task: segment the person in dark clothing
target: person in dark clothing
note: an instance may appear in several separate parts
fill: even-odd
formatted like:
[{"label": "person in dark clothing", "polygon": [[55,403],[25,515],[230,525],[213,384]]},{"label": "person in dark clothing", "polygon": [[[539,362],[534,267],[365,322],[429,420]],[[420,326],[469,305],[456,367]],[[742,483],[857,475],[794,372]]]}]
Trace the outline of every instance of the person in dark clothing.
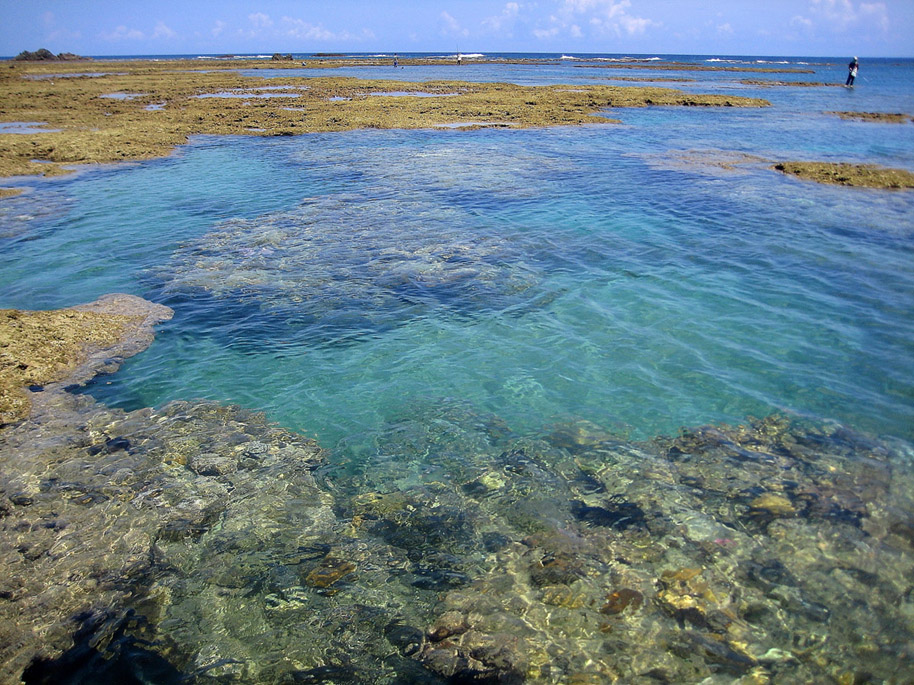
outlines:
[{"label": "person in dark clothing", "polygon": [[853,86],[858,70],[858,62],[857,57],[853,57],[852,61],[848,64],[848,74],[845,86]]}]

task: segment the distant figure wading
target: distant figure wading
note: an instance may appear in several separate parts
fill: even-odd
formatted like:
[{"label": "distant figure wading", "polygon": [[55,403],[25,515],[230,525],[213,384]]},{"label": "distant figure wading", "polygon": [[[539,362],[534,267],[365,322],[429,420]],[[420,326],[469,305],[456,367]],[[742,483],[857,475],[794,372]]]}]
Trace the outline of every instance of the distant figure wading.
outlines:
[{"label": "distant figure wading", "polygon": [[848,64],[848,74],[845,86],[853,86],[856,77],[858,72],[858,62],[857,57],[853,57],[852,61]]}]

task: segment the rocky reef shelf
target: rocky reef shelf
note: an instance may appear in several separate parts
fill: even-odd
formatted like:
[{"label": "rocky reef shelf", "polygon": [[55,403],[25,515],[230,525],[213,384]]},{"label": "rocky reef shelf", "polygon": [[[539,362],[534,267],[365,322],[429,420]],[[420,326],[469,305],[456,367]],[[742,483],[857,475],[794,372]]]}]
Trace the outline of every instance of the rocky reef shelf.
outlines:
[{"label": "rocky reef shelf", "polygon": [[[49,173],[53,170],[31,163],[36,159],[59,165],[112,162],[164,156],[195,134],[236,135],[285,135],[370,128],[432,128],[439,124],[466,121],[483,122],[506,121],[517,127],[531,127],[613,123],[599,112],[607,107],[641,107],[652,105],[736,107],[765,107],[770,103],[763,99],[713,94],[692,94],[669,88],[595,85],[569,91],[566,87],[437,81],[418,84],[393,80],[364,80],[342,77],[308,78],[294,75],[269,79],[241,75],[239,71],[263,68],[257,60],[196,61],[92,62],[97,72],[88,73],[75,62],[71,71],[61,62],[13,62],[0,75],[0,103],[5,117],[19,121],[46,121],[60,132],[0,139],[0,176]],[[308,112],[292,112],[274,107],[272,97],[296,97]],[[101,97],[113,93],[131,93],[137,96],[123,100]],[[282,88],[290,93],[248,93]],[[149,106],[165,102],[170,106],[150,112]],[[403,94],[397,98],[367,96],[386,93]],[[311,66],[327,66],[316,60]]]}]

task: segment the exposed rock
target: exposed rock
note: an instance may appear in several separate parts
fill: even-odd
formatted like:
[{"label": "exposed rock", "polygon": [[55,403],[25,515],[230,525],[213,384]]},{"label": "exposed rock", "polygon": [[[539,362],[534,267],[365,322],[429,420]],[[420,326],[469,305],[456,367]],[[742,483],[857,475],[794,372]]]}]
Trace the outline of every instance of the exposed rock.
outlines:
[{"label": "exposed rock", "polygon": [[914,122],[914,116],[909,114],[876,112],[870,112],[837,111],[833,112],[828,112],[847,120],[889,123],[907,123]]},{"label": "exposed rock", "polygon": [[775,80],[753,79],[743,79],[740,82],[746,85],[751,85],[763,87],[788,86],[793,87],[813,87],[836,86],[841,85],[832,83],[801,81],[785,81]]},{"label": "exposed rock", "polygon": [[91,378],[103,367],[112,372],[122,360],[143,350],[152,341],[152,326],[172,317],[172,310],[131,295],[106,295],[93,303],[62,310],[40,311],[0,310],[0,425],[20,420],[28,416],[34,402],[41,404],[42,400],[64,385],[79,384]]},{"label": "exposed rock", "polygon": [[873,188],[896,189],[907,189],[914,188],[914,173],[901,169],[887,168],[869,164],[858,164],[823,162],[784,162],[776,164],[773,168],[786,174],[827,184]]},{"label": "exposed rock", "polygon": [[26,51],[21,52],[12,60],[19,61],[89,61],[91,58],[81,56],[66,52],[55,55],[44,47],[34,52]]},{"label": "exposed rock", "polygon": [[[0,143],[0,176],[65,173],[65,165],[140,159],[167,155],[194,134],[265,136],[373,128],[423,128],[463,123],[462,130],[484,127],[530,127],[589,124],[607,125],[614,121],[598,113],[608,107],[642,107],[650,105],[768,107],[766,100],[729,95],[693,94],[669,88],[596,85],[531,87],[500,83],[474,83],[444,81],[428,84],[335,77],[305,78],[298,76],[281,79],[291,90],[286,94],[273,93],[270,101],[279,104],[288,95],[288,106],[248,107],[244,98],[199,98],[201,94],[249,90],[265,83],[237,73],[239,69],[302,68],[297,61],[282,61],[200,60],[152,62],[95,62],[92,69],[104,74],[104,78],[49,78],[60,71],[76,74],[62,62],[14,62],[0,85],[0,104],[8,121],[46,121],[60,132],[5,136]],[[371,64],[389,67],[389,60],[353,59],[326,64],[312,59],[307,65],[317,67]],[[448,97],[370,97],[371,92],[437,93]],[[125,102],[102,100],[106,107],[99,107],[99,96],[116,92],[144,94]],[[147,105],[166,102],[168,107],[148,110]]]}]

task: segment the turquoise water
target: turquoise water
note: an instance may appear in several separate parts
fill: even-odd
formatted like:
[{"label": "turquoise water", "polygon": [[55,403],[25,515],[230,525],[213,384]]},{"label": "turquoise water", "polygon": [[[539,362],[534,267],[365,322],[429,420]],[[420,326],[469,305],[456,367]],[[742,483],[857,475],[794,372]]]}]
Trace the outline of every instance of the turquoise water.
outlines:
[{"label": "turquoise water", "polygon": [[[558,422],[585,418],[637,439],[709,422],[737,422],[778,411],[840,421],[860,430],[910,439],[914,436],[914,193],[823,186],[787,178],[768,168],[775,160],[803,159],[869,162],[914,170],[913,126],[841,121],[829,110],[913,111],[911,61],[873,64],[859,88],[746,87],[735,79],[785,76],[709,72],[684,88],[765,97],[774,105],[763,109],[650,108],[607,112],[624,123],[543,130],[477,130],[365,131],[284,139],[198,137],[167,159],[87,170],[67,179],[30,182],[31,193],[0,203],[0,307],[34,308],[73,306],[112,291],[133,293],[175,308],[151,348],[87,389],[107,404],[128,408],[158,406],[174,399],[207,398],[262,410],[283,426],[315,436],[327,447],[355,444],[397,417],[445,399],[457,399],[504,418],[516,431],[535,431]],[[596,70],[561,64],[549,68],[545,81],[580,82]],[[790,79],[835,81],[845,68],[836,60]],[[501,67],[463,69],[463,78]]]},{"label": "turquoise water", "polygon": [[[0,627],[0,664],[26,682],[276,683],[651,682],[908,682],[912,680],[914,509],[914,193],[824,186],[784,176],[769,167],[780,159],[870,162],[914,170],[914,125],[846,122],[829,111],[914,111],[911,62],[863,63],[860,88],[748,86],[730,72],[697,72],[688,89],[758,95],[773,102],[765,109],[652,108],[606,112],[623,123],[547,129],[367,131],[288,138],[198,137],[166,159],[86,169],[69,178],[22,180],[30,192],[0,202],[0,307],[59,308],[125,291],[174,308],[150,348],[83,388],[101,403],[50,386],[35,389],[32,419],[5,427],[0,445]],[[570,63],[531,68],[474,67],[465,74],[579,84],[583,70]],[[809,75],[774,75],[773,79],[843,80],[839,59]]]}]

